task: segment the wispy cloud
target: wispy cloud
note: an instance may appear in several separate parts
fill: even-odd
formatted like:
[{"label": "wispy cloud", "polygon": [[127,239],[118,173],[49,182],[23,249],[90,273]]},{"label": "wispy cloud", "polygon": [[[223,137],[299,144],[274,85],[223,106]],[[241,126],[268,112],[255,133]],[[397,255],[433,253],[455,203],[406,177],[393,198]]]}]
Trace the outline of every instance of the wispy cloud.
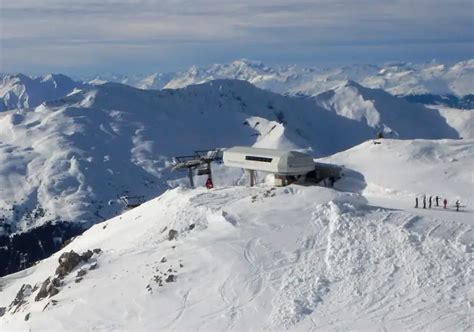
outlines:
[{"label": "wispy cloud", "polygon": [[[173,67],[227,60],[243,56],[271,62],[285,61],[298,62],[324,62],[325,58],[321,52],[333,53],[335,46],[347,52],[336,57],[342,62],[354,62],[363,59],[363,49],[383,48],[386,53],[377,52],[381,62],[390,57],[390,44],[395,53],[403,58],[403,45],[406,45],[406,57],[433,58],[442,56],[448,58],[472,57],[474,34],[474,3],[470,0],[358,0],[292,0],[243,0],[238,2],[222,0],[80,0],[76,1],[44,0],[5,0],[0,3],[0,64],[3,71],[41,70],[99,70],[104,67],[115,66],[121,71],[126,71],[125,66],[132,66],[134,70],[162,70],[165,64]],[[328,55],[326,61],[334,61],[334,55]],[[371,58],[373,54],[366,53],[366,57]],[[419,48],[424,43],[427,49]],[[417,49],[417,56],[412,50]]]}]

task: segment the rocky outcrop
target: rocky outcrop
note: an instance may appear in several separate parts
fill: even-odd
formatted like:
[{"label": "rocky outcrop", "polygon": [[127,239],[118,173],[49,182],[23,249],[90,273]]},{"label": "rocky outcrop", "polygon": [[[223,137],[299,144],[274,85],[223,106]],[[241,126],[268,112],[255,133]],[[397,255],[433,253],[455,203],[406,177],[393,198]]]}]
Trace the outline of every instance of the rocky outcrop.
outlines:
[{"label": "rocky outcrop", "polygon": [[168,234],[168,240],[171,241],[177,238],[178,232],[176,230],[172,229],[171,229]]},{"label": "rocky outcrop", "polygon": [[177,276],[172,274],[168,275],[166,279],[164,280],[169,283],[170,282],[175,282],[177,280]]},{"label": "rocky outcrop", "polygon": [[[62,279],[78,266],[80,263],[89,261],[89,259],[93,256],[94,252],[90,250],[85,252],[80,255],[72,250],[69,252],[64,252],[59,258],[59,265],[56,271],[56,275]],[[100,252],[100,249],[94,249],[97,250]]]},{"label": "rocky outcrop", "polygon": [[23,284],[17,294],[15,298],[11,303],[8,308],[8,311],[12,311],[13,313],[17,312],[20,307],[26,303],[27,299],[32,293],[34,290],[32,286],[28,284]]},{"label": "rocky outcrop", "polygon": [[40,288],[40,289],[35,297],[36,302],[41,300],[47,297],[51,297],[59,293],[59,288],[61,285],[61,281],[57,278],[53,278],[51,282],[51,278],[47,278],[42,284]]},{"label": "rocky outcrop", "polygon": [[[102,251],[98,248],[91,250],[87,250],[80,255],[72,250],[61,254],[58,260],[59,264],[54,275],[39,283],[34,287],[28,284],[22,285],[15,298],[7,308],[0,306],[0,317],[7,313],[14,314],[20,311],[25,311],[28,305],[30,296],[38,290],[34,299],[35,303],[47,298],[51,298],[60,292],[68,282],[69,278],[65,279],[70,273],[80,266],[74,280],[76,283],[82,280],[88,271],[96,269],[98,265],[97,261],[94,259],[94,255],[99,255]],[[43,309],[43,312],[50,304],[54,305],[58,302],[55,300],[50,300]],[[25,320],[29,320],[29,313],[25,316]]]}]

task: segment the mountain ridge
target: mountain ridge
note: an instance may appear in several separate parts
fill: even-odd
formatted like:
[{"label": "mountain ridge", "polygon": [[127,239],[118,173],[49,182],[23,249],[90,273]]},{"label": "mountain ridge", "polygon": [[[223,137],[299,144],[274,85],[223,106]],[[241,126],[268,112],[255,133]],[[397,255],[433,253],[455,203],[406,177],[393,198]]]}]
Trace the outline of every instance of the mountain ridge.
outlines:
[{"label": "mountain ridge", "polygon": [[50,74],[33,78],[23,74],[7,75],[0,76],[0,112],[2,111],[20,108],[33,108],[48,100],[58,99],[71,93],[79,89],[86,87],[87,85],[81,82],[76,82],[66,75],[60,74]]},{"label": "mountain ridge", "polygon": [[[121,213],[125,207],[121,197],[138,196],[146,201],[170,188],[186,183],[183,174],[172,173],[170,167],[174,156],[187,155],[196,150],[231,147],[237,145],[303,150],[315,157],[330,155],[375,137],[380,130],[387,127],[401,138],[459,138],[458,133],[448,125],[439,112],[410,103],[410,123],[403,122],[403,117],[397,116],[398,108],[393,106],[385,112],[376,105],[380,120],[371,127],[364,118],[352,118],[338,114],[338,110],[319,106],[317,97],[303,98],[281,95],[255,87],[247,81],[233,80],[215,80],[204,84],[188,86],[181,89],[144,90],[117,83],[89,86],[56,100],[44,102],[36,108],[0,112],[0,204],[1,230],[8,244],[10,258],[1,261],[10,265],[10,259],[31,262],[26,253],[20,254],[11,242],[10,234],[27,231],[53,223],[70,222],[82,229]],[[368,98],[397,105],[404,101],[379,91],[367,89],[364,94],[375,93]],[[215,177],[216,184],[231,178],[233,183],[240,183],[244,174],[240,169],[225,174],[225,178]],[[70,233],[68,228],[60,226],[56,234]],[[199,186],[201,178],[195,181]]]},{"label": "mountain ridge", "polygon": [[[21,74],[17,76],[0,74],[0,111],[9,109],[35,107],[44,101],[59,98],[81,88],[84,83],[96,85],[108,82],[116,82],[144,89],[182,88],[188,85],[199,84],[218,79],[236,79],[245,80],[261,88],[282,94],[309,96],[315,96],[323,92],[330,90],[348,80],[355,81],[368,88],[382,88],[393,95],[405,97],[409,101],[443,105],[464,108],[473,108],[472,103],[474,72],[474,59],[462,61],[450,66],[436,63],[415,64],[409,63],[388,63],[384,65],[354,65],[330,68],[303,68],[293,65],[271,67],[262,62],[245,59],[241,59],[228,63],[200,67],[192,66],[187,70],[175,72],[146,74],[87,76],[75,76],[80,80],[89,83],[73,82],[65,82],[65,77],[61,77],[64,82],[54,87],[55,81],[49,87],[50,75],[34,78]],[[58,81],[61,75],[56,75]]]}]

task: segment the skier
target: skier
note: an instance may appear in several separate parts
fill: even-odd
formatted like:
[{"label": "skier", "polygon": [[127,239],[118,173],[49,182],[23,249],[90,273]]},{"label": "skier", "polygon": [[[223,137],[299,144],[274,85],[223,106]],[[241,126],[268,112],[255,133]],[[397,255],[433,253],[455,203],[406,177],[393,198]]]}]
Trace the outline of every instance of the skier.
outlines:
[{"label": "skier", "polygon": [[456,211],[459,212],[460,203],[458,199],[455,204],[456,207]]},{"label": "skier", "polygon": [[432,196],[429,196],[429,208],[433,207],[432,206]]},{"label": "skier", "polygon": [[439,198],[437,195],[435,198],[436,206],[439,207]]},{"label": "skier", "polygon": [[444,209],[448,208],[447,207],[447,204],[448,202],[446,198],[443,200]]},{"label": "skier", "polygon": [[418,202],[419,204],[418,198],[419,197],[415,197],[415,208],[418,208]]},{"label": "skier", "polygon": [[207,189],[212,189],[213,187],[213,183],[211,178],[209,176],[205,184],[205,185]]},{"label": "skier", "polygon": [[423,195],[423,209],[426,209],[426,195]]}]

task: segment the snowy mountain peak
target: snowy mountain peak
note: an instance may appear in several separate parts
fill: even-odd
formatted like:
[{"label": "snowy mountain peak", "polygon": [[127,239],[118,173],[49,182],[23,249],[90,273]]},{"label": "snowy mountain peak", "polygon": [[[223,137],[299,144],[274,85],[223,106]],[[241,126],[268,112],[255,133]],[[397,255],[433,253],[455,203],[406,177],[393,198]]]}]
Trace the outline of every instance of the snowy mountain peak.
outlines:
[{"label": "snowy mountain peak", "polygon": [[160,89],[163,85],[163,81],[167,79],[165,78],[165,74],[158,73],[154,73],[146,77],[140,81],[140,82],[136,87],[140,88],[141,89]]},{"label": "snowy mountain peak", "polygon": [[17,73],[19,74],[6,74],[4,77],[4,81],[17,82],[27,82],[32,80],[32,78],[28,76],[21,73]]},{"label": "snowy mountain peak", "polygon": [[359,90],[365,89],[364,88],[364,87],[355,81],[351,80],[345,80],[336,86],[336,88],[353,88]]},{"label": "snowy mountain peak", "polygon": [[69,83],[74,82],[71,78],[65,75],[61,74],[49,74],[41,77],[41,82],[45,82],[50,81],[56,82],[58,84],[67,82]]},{"label": "snowy mountain peak", "polygon": [[82,89],[85,85],[81,82],[76,82],[67,76],[60,74],[51,74],[34,78],[21,74],[14,75],[4,75],[0,87],[0,112],[18,108],[33,108],[48,100],[58,99],[71,93],[76,89]]},{"label": "snowy mountain peak", "polygon": [[451,70],[459,71],[467,69],[474,69],[474,59],[471,59],[467,60],[461,61],[455,64],[451,67]]}]

